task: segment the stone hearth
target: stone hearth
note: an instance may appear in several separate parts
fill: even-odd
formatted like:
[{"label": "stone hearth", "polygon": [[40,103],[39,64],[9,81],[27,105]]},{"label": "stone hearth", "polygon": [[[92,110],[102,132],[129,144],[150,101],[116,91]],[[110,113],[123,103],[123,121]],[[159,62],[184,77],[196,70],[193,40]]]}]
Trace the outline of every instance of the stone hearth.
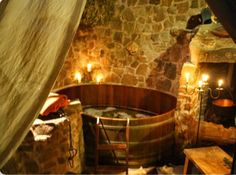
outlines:
[{"label": "stone hearth", "polygon": [[[176,129],[178,137],[177,141],[180,143],[176,143],[185,147],[196,143],[197,130],[198,124],[198,119],[200,115],[201,117],[199,132],[199,140],[211,141],[220,144],[233,144],[236,140],[236,127],[226,128],[220,124],[217,124],[210,122],[203,121],[202,114],[199,115],[199,105],[200,103],[198,93],[196,89],[198,85],[198,80],[201,79],[201,75],[205,73],[210,74],[210,67],[214,67],[215,72],[210,75],[209,84],[212,88],[216,88],[217,84],[217,78],[220,77],[224,79],[224,87],[226,91],[226,88],[233,90],[229,83],[234,81],[232,71],[232,63],[236,63],[236,45],[231,38],[224,36],[223,38],[220,33],[213,34],[213,32],[218,31],[217,27],[220,25],[214,24],[202,25],[200,26],[197,33],[192,39],[189,45],[190,51],[191,63],[185,64],[183,67],[180,80],[180,85],[178,99],[178,105],[176,115]],[[185,73],[189,72],[191,76],[190,77],[188,87],[188,94],[186,91],[186,82]],[[230,70],[221,70],[226,68]]]}]

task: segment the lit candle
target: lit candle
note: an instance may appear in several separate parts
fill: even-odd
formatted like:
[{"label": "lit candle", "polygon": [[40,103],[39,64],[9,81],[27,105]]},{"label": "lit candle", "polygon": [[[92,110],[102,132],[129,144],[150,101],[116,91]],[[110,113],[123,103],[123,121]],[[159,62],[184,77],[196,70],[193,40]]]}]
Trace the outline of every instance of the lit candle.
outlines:
[{"label": "lit candle", "polygon": [[208,74],[204,74],[203,73],[202,78],[203,83],[206,83],[208,81],[209,77],[209,75]]},{"label": "lit candle", "polygon": [[79,84],[81,82],[82,78],[82,76],[80,72],[78,72],[75,74],[75,78],[78,82]]},{"label": "lit candle", "polygon": [[190,73],[189,72],[185,73],[186,84],[187,83],[189,83],[190,77]]},{"label": "lit candle", "polygon": [[203,85],[203,81],[201,79],[198,83],[199,90],[200,89],[201,89]]},{"label": "lit candle", "polygon": [[102,74],[98,74],[96,77],[96,82],[99,83],[102,81],[103,77],[103,75]]},{"label": "lit candle", "polygon": [[88,63],[87,66],[87,71],[90,72],[92,71],[92,64]]},{"label": "lit candle", "polygon": [[218,87],[220,88],[223,84],[223,80],[221,79],[219,80],[218,81]]}]

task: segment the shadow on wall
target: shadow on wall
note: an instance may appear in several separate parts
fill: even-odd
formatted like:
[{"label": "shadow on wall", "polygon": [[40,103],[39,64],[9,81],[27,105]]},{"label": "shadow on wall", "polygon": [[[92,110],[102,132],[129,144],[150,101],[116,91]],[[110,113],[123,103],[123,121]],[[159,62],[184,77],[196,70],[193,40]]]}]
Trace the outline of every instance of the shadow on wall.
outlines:
[{"label": "shadow on wall", "polygon": [[179,77],[181,73],[182,67],[185,62],[190,60],[190,56],[189,45],[191,38],[195,35],[196,31],[195,30],[191,31],[187,30],[177,30],[175,31],[171,31],[171,35],[175,37],[176,37],[176,43],[175,43],[162,54],[157,58],[153,61],[157,64],[156,65],[151,71],[146,81],[148,87],[155,88],[165,91],[170,92],[177,94],[179,83]]}]

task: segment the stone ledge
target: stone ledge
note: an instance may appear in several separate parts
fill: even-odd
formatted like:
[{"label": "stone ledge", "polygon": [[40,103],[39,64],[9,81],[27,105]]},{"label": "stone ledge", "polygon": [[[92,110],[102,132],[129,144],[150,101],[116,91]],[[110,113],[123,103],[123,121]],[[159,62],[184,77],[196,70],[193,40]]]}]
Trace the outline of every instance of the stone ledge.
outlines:
[{"label": "stone ledge", "polygon": [[[78,174],[82,172],[84,168],[84,148],[82,128],[81,108],[81,104],[77,101],[72,101],[65,109],[66,116],[58,118],[45,120],[36,119],[27,135],[17,150],[11,158],[7,163],[2,169],[3,174],[66,174],[69,172],[73,173]],[[71,148],[77,152],[76,154],[68,154]]]},{"label": "stone ledge", "polygon": [[210,63],[220,63],[224,62],[229,63],[236,63],[236,45],[230,37],[219,37],[212,33],[212,30],[219,26],[220,25],[214,24],[210,24],[206,25],[201,25],[197,33],[192,39],[189,46],[191,55],[191,60],[194,64],[207,62]]},{"label": "stone ledge", "polygon": [[30,130],[32,133],[34,137],[34,141],[45,141],[50,138],[51,138],[53,132],[55,132],[55,129],[59,127],[61,127],[69,122],[69,120],[65,117],[60,117],[62,118],[58,118],[44,121],[39,119],[36,119],[33,124]]}]

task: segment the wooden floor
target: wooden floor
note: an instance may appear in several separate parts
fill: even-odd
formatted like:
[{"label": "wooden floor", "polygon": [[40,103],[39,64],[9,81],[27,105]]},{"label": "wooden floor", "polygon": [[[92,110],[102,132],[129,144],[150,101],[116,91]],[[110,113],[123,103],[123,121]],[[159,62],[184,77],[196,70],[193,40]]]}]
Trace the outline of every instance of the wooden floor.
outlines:
[{"label": "wooden floor", "polygon": [[[110,167],[102,166],[104,167],[100,168],[99,169],[96,173],[94,167],[87,167],[84,173],[87,174],[118,174],[122,175],[123,174],[125,175],[126,173],[125,169],[118,167]],[[136,174],[134,175],[140,174],[138,175],[147,174],[158,174],[157,168],[155,167],[149,167],[145,168],[141,167],[139,168],[130,168],[128,169],[128,173],[129,175]]]},{"label": "wooden floor", "polygon": [[[184,159],[179,159],[178,161],[178,157],[174,157],[176,158],[172,158],[173,160],[169,162],[169,161],[164,163],[161,165],[159,165],[151,167],[147,167],[129,168],[128,173],[130,175],[135,175],[140,174],[138,175],[153,174],[163,174],[161,175],[168,174],[183,174],[184,166]],[[86,168],[85,172],[82,173],[85,174],[126,174],[124,168],[123,170],[116,167],[114,169],[110,169],[105,167],[100,171],[96,173],[94,171],[94,167],[91,166]],[[232,156],[233,152],[232,151],[232,147],[230,146],[222,146],[221,148],[225,151],[230,155]],[[192,169],[192,174],[201,174],[200,170],[193,166]],[[166,163],[168,166],[163,167]],[[185,158],[185,157],[186,156],[182,157]]]},{"label": "wooden floor", "polygon": [[[156,174],[160,175],[169,174],[182,174],[183,172],[184,165],[180,165],[176,166],[173,165],[166,168],[166,170],[164,169],[162,170],[163,167],[149,167],[141,168],[143,167],[137,168],[129,168],[128,173],[130,175],[141,175],[150,174],[154,175]],[[117,169],[106,168],[102,169],[96,173],[94,172],[94,168],[92,167],[87,167],[86,171],[81,174],[115,174],[124,175],[126,174],[125,170],[123,170],[116,168]],[[199,174],[200,172],[194,167],[193,166],[192,172],[195,174]],[[172,173],[170,172],[168,173],[169,170],[167,169],[170,169],[173,168],[173,172]]]}]

